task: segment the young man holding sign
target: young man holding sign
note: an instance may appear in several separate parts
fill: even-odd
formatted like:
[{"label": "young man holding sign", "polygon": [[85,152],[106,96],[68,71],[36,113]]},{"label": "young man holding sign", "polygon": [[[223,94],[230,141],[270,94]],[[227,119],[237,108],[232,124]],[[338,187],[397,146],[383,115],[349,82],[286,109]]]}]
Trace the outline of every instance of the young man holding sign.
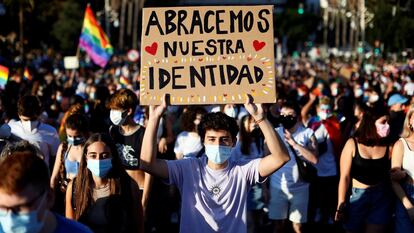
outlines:
[{"label": "young man holding sign", "polygon": [[222,113],[210,113],[204,116],[199,127],[199,132],[205,148],[205,155],[200,158],[192,158],[184,160],[168,161],[156,159],[156,134],[159,121],[166,107],[166,100],[159,106],[150,106],[150,115],[143,141],[141,169],[164,179],[167,183],[176,185],[180,191],[182,197],[180,233],[205,232],[232,232],[241,233],[246,232],[246,199],[250,187],[257,182],[263,182],[266,178],[285,164],[289,159],[287,150],[270,123],[266,118],[261,104],[254,104],[250,95],[246,101],[245,107],[255,120],[264,134],[266,142],[271,154],[266,157],[242,162],[235,162],[229,159],[232,148],[236,143],[238,128],[236,120]]}]

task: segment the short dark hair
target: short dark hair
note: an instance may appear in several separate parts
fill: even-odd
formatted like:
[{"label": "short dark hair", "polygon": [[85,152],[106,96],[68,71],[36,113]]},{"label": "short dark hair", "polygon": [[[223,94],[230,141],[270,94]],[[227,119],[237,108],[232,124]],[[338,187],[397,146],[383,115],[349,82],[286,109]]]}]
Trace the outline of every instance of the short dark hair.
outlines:
[{"label": "short dark hair", "polygon": [[19,99],[17,106],[18,110],[18,115],[28,117],[32,119],[32,118],[36,118],[40,115],[41,111],[41,105],[40,101],[37,96],[31,95],[25,95]]},{"label": "short dark hair", "polygon": [[44,156],[41,150],[34,145],[29,142],[30,141],[24,140],[19,140],[21,141],[12,142],[8,142],[3,149],[0,154],[0,160],[5,158],[5,157],[9,156],[15,152],[26,152],[28,151],[32,153],[37,155],[39,158],[44,159]]},{"label": "short dark hair", "polygon": [[89,131],[89,122],[87,117],[83,114],[76,113],[74,114],[69,116],[66,120],[65,127],[71,129],[75,129],[79,131],[84,134],[88,133]]},{"label": "short dark hair", "polygon": [[203,115],[206,114],[206,110],[204,108],[196,106],[197,107],[189,107],[181,116],[181,126],[182,130],[190,132],[194,131],[196,128],[196,124],[195,126],[194,121],[196,118],[198,113]]},{"label": "short dark hair", "polygon": [[31,151],[15,151],[10,155],[1,160],[0,165],[0,189],[9,194],[14,194],[18,193],[22,191],[26,188],[30,186],[34,187],[40,191],[48,190],[50,183],[49,172],[47,166],[44,161]]},{"label": "short dark hair", "polygon": [[281,104],[281,105],[280,109],[285,108],[293,109],[297,116],[300,116],[301,111],[299,105],[296,103],[292,101],[289,101],[289,100],[285,102]]},{"label": "short dark hair", "polygon": [[224,130],[229,131],[231,135],[233,140],[235,140],[237,136],[239,129],[237,122],[234,118],[230,117],[225,114],[221,112],[218,112],[214,113],[209,113],[205,115],[204,116],[201,121],[199,126],[198,127],[198,132],[203,143],[204,141],[205,134],[207,130]]}]

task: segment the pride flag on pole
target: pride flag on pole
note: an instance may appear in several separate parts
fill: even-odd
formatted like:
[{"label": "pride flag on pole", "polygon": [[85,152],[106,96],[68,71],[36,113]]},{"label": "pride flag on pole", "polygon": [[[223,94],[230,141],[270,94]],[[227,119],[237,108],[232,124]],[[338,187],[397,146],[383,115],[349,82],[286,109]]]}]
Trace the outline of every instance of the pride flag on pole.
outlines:
[{"label": "pride flag on pole", "polygon": [[102,67],[103,69],[106,65],[113,53],[113,49],[108,38],[105,33],[97,22],[93,12],[89,5],[88,5],[86,9],[85,14],[82,31],[80,37],[79,43],[79,47],[83,49],[91,58],[94,63]]},{"label": "pride flag on pole", "polygon": [[0,88],[4,89],[4,88],[6,85],[8,80],[9,74],[9,69],[7,67],[3,66],[0,65]]},{"label": "pride flag on pole", "polygon": [[120,84],[124,86],[128,86],[130,83],[128,78],[123,76],[121,76],[119,80]]}]

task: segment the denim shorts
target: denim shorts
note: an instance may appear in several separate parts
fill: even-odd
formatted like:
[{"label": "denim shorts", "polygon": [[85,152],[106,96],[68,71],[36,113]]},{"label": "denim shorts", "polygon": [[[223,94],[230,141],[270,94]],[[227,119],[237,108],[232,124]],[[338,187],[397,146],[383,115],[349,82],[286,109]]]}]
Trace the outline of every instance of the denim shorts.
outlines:
[{"label": "denim shorts", "polygon": [[386,225],[391,221],[392,217],[393,196],[392,194],[390,185],[381,184],[376,186],[364,189],[358,188],[352,188],[352,193],[349,199],[348,220],[343,227],[348,231],[357,232],[364,228],[365,224],[371,224]]},{"label": "denim shorts", "polygon": [[[403,205],[399,199],[398,198],[396,202],[395,217],[395,233],[399,233],[414,232],[414,224],[410,219],[407,212],[406,208]],[[403,184],[401,185],[405,192],[409,200],[414,204],[414,185],[412,184]]]}]

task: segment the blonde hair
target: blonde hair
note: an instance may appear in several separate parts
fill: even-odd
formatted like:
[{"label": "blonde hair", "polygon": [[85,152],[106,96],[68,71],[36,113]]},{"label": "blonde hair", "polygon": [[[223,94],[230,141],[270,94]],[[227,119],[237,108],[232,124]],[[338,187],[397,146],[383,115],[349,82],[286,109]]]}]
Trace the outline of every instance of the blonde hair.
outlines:
[{"label": "blonde hair", "polygon": [[404,138],[406,138],[412,135],[413,133],[413,128],[414,127],[410,126],[410,120],[412,116],[414,113],[414,105],[411,105],[406,115],[403,126],[403,130],[400,136]]}]

